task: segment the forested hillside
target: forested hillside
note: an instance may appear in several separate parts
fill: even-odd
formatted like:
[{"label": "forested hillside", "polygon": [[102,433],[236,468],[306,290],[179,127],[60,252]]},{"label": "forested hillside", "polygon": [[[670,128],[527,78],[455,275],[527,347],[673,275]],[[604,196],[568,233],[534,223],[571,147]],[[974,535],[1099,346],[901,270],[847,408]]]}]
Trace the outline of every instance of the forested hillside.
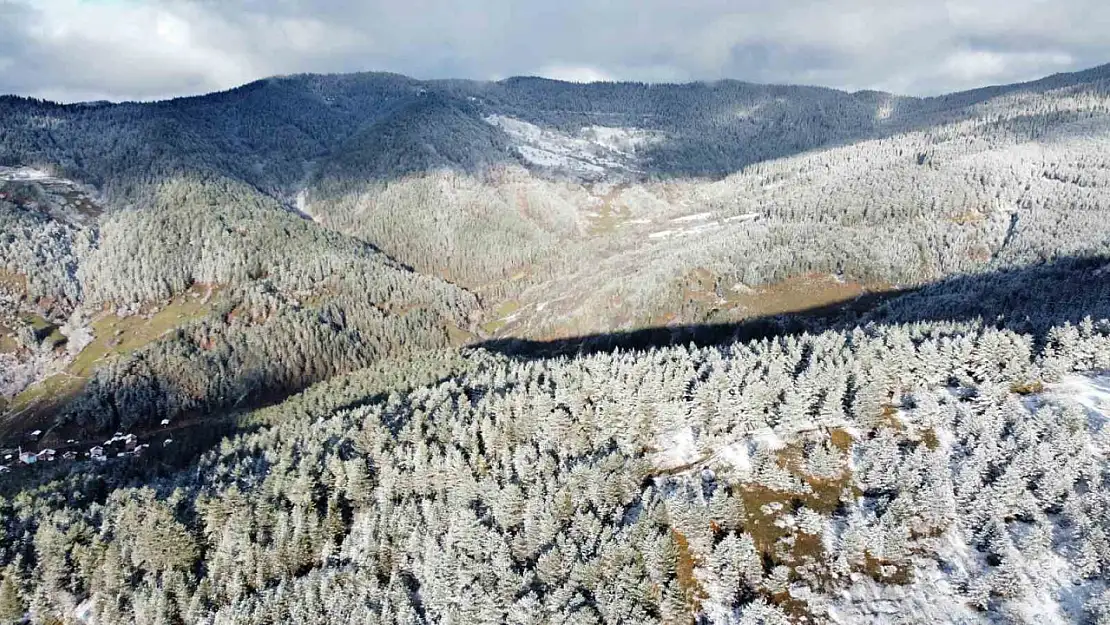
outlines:
[{"label": "forested hillside", "polygon": [[545,622],[884,623],[895,613],[906,623],[1103,622],[1107,615],[1106,476],[1108,381],[1085,373],[1110,368],[1110,326],[1088,323],[1054,328],[1041,348],[1027,337],[970,324],[916,324],[698,349],[677,348],[559,360],[515,361],[478,351],[459,362],[415,361],[405,368],[413,380],[451,373],[440,382],[408,390],[372,371],[342,379],[243,421],[270,425],[230,439],[179,471],[142,459],[81,463],[71,472],[48,473],[0,506],[6,536],[0,617],[77,618],[99,623]]},{"label": "forested hillside", "polygon": [[413,273],[365,243],[315,226],[238,181],[181,177],[163,182],[142,207],[108,211],[89,224],[50,216],[53,197],[25,200],[15,188],[42,192],[44,185],[73,189],[67,182],[39,176],[21,180],[10,175],[8,199],[0,198],[0,215],[9,225],[0,241],[8,255],[0,276],[7,276],[7,297],[1,301],[0,388],[8,403],[3,436],[13,446],[22,432],[42,428],[54,444],[73,435],[140,427],[182,415],[273,399],[403,350],[448,347],[469,324],[477,303],[473,295],[434,278]]},{"label": "forested hillside", "polygon": [[0,623],[717,623],[1110,623],[1107,467],[1110,390],[1110,71],[1110,67],[929,99],[728,81],[684,85],[572,84],[529,77],[494,82],[422,81],[386,74],[280,76],[216,94],[151,103],[64,104],[0,97],[0,532]]}]

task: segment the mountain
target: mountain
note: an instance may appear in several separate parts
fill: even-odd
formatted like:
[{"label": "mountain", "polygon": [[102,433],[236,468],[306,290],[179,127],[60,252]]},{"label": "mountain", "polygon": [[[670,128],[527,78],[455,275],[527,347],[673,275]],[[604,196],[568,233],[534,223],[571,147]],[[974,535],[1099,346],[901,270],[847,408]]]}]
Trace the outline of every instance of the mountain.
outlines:
[{"label": "mountain", "polygon": [[150,103],[64,105],[16,97],[0,97],[0,457],[0,622],[266,623],[271,622],[868,623],[1100,623],[1110,618],[1106,419],[1110,414],[1110,66],[928,99],[727,81],[681,85],[575,84],[525,77],[496,82],[424,81],[383,73],[274,77],[215,94]]}]

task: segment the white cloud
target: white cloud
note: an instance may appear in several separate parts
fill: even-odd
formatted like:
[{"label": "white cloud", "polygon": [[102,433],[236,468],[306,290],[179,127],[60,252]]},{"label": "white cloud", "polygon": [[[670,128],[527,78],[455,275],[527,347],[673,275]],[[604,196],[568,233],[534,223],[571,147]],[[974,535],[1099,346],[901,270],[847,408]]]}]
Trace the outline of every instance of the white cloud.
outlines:
[{"label": "white cloud", "polygon": [[614,81],[615,77],[594,67],[559,65],[548,65],[534,74],[539,76],[562,81],[577,83],[588,83]]},{"label": "white cloud", "polygon": [[1070,55],[1060,52],[1053,53],[1049,52],[1009,53],[984,50],[959,50],[946,57],[942,65],[942,75],[947,76],[964,84],[982,84],[1009,76],[1026,68],[1037,68],[1039,72],[1056,71],[1050,68],[1065,68],[1074,64],[1074,60]]},{"label": "white cloud", "polygon": [[772,3],[761,0],[636,0],[539,2],[534,0],[421,0],[414,2],[379,0],[0,0],[0,91],[72,100],[95,98],[154,98],[227,88],[268,75],[312,71],[386,70],[423,78],[500,76],[536,74],[579,82],[608,79],[659,81],[709,80],[727,78],[765,82],[811,83],[850,89],[873,88],[923,94],[1026,79],[1110,61],[1110,43],[1101,26],[1110,22],[1110,4],[1100,0],[958,0],[796,0]]}]

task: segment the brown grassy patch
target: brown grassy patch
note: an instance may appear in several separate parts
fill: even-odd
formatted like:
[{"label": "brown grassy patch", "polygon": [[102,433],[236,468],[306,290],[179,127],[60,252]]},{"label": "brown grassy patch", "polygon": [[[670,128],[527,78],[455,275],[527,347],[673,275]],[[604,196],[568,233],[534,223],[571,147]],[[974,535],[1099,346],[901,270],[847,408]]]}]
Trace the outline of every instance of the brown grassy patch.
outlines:
[{"label": "brown grassy patch", "polygon": [[0,324],[0,354],[12,354],[18,352],[21,346],[14,336],[9,336],[12,334],[12,330],[3,324]]},{"label": "brown grassy patch", "polygon": [[883,284],[868,284],[847,280],[840,280],[833,276],[820,274],[809,274],[791,278],[774,284],[757,287],[751,292],[738,294],[733,297],[749,316],[769,316],[803,311],[848,302],[868,293],[890,290],[890,286]]},{"label": "brown grassy patch", "polygon": [[877,426],[881,428],[885,427],[901,433],[905,429],[903,423],[897,418],[898,408],[891,404],[883,404],[881,413],[879,414]]},{"label": "brown grassy patch", "polygon": [[902,585],[908,584],[911,580],[911,572],[908,566],[894,563],[876,558],[869,553],[865,554],[865,561],[862,568],[862,572],[866,574],[878,582]]},{"label": "brown grassy patch", "polygon": [[83,216],[95,219],[103,214],[103,209],[92,201],[81,192],[74,190],[70,190],[62,194],[63,199],[70,203],[74,210]]},{"label": "brown grassy patch", "polygon": [[1021,395],[1029,395],[1041,393],[1046,389],[1042,381],[1031,381],[1030,382],[1020,383],[1014,383],[1010,388],[1011,392]]},{"label": "brown grassy patch", "polygon": [[26,296],[27,292],[27,280],[25,276],[0,268],[0,293],[6,293],[21,298]]},{"label": "brown grassy patch", "polygon": [[[793,526],[776,526],[776,521],[805,507],[826,516],[834,514],[839,507],[845,490],[860,495],[846,464],[839,475],[829,478],[811,476],[805,471],[806,446],[799,442],[780,450],[777,455],[777,463],[809,487],[809,492],[801,493],[776,491],[760,484],[744,484],[733,487],[732,493],[743,502],[742,530],[751,536],[757,549],[764,557],[767,570],[779,566],[789,567],[793,579],[801,578],[798,571],[805,569],[807,577],[821,586],[832,588],[836,582],[824,564],[826,553],[821,536],[808,534]],[[767,599],[780,607],[796,622],[815,622],[807,604],[784,593],[766,594]],[[883,567],[892,564],[872,558],[861,564],[861,570],[869,575],[879,575],[883,581],[895,583],[908,579],[909,569],[898,568],[889,576],[882,577]],[[855,440],[845,430],[831,429],[825,439],[810,440],[809,445],[828,445],[845,453],[849,453]]]},{"label": "brown grassy patch", "polygon": [[703,322],[728,322],[761,317],[795,314],[822,316],[852,311],[861,312],[872,308],[893,289],[890,285],[876,283],[872,284],[843,280],[827,274],[809,274],[754,288],[724,284],[719,276],[704,268],[696,268],[685,275],[676,286],[679,303],[678,308],[652,319],[658,325],[672,320],[686,323]]},{"label": "brown grassy patch", "polygon": [[846,453],[850,451],[854,443],[854,437],[848,432],[839,428],[834,428],[829,430],[830,442],[832,445],[842,452]]},{"label": "brown grassy patch", "polygon": [[98,367],[108,359],[125,356],[157,340],[172,330],[207,314],[211,307],[208,298],[194,297],[187,294],[175,299],[156,312],[120,317],[106,312],[92,322],[94,340],[82,350],[64,371],[29,387],[13,399],[9,408],[12,413],[21,413],[21,419],[5,424],[4,430],[10,432],[22,427],[24,423],[41,423],[44,416],[56,411],[75,397]]},{"label": "brown grassy patch", "polygon": [[936,431],[934,428],[926,428],[921,433],[921,441],[930,451],[934,451],[940,447],[940,441]]},{"label": "brown grassy patch", "polygon": [[452,347],[459,347],[467,345],[473,342],[477,337],[475,334],[451,324],[447,324],[446,329],[448,340],[448,344]]},{"label": "brown grassy patch", "polygon": [[955,215],[949,218],[950,221],[958,225],[970,225],[982,223],[985,219],[983,214],[974,210],[971,210]]},{"label": "brown grassy patch", "polygon": [[816,623],[807,603],[791,596],[789,592],[772,593],[768,598],[770,602],[776,605],[795,623],[803,624],[806,623]]},{"label": "brown grassy patch", "polygon": [[587,231],[588,235],[601,235],[613,232],[631,216],[631,210],[625,205],[618,202],[619,195],[630,185],[624,183],[616,186],[603,196],[597,214],[589,217]]},{"label": "brown grassy patch", "polygon": [[500,330],[508,324],[507,318],[519,311],[521,307],[520,301],[512,299],[500,303],[491,313],[491,320],[481,325],[482,330],[490,335],[496,334]]},{"label": "brown grassy patch", "polygon": [[696,559],[691,552],[688,541],[682,533],[672,528],[672,538],[674,542],[676,551],[676,558],[675,571],[677,580],[690,614],[690,623],[694,622],[694,617],[701,609],[701,603],[706,595],[694,575],[694,570],[698,563]]},{"label": "brown grassy patch", "polygon": [[[800,445],[789,445],[778,452],[778,463],[811,488],[811,492],[796,496],[803,505],[823,514],[831,514],[839,506],[842,493],[846,489],[853,488],[851,472],[844,466],[840,475],[832,478],[815,477],[808,474],[805,467],[805,449]],[[834,444],[831,439],[814,443],[820,445],[829,444],[846,453],[851,447],[851,443],[842,448]]]},{"label": "brown grassy patch", "polygon": [[[799,495],[777,491],[758,484],[744,484],[734,491],[734,496],[739,496],[744,506],[744,518],[742,523],[743,531],[751,536],[756,547],[761,553],[770,558],[777,564],[792,564],[794,560],[792,553],[784,553],[776,548],[780,541],[790,536],[791,530],[775,525],[775,521],[784,514],[793,513],[796,503],[800,502]],[[776,504],[782,508],[774,510]]]}]

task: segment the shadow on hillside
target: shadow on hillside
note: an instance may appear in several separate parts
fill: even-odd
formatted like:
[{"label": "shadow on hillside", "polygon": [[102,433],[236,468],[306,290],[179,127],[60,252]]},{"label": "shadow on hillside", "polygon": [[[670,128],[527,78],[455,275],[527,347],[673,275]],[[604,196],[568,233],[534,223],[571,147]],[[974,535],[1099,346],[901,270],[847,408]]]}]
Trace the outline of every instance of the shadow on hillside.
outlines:
[{"label": "shadow on hillside", "polygon": [[1029,267],[953,277],[918,288],[870,294],[822,306],[779,315],[752,318],[732,323],[680,325],[595,334],[548,341],[509,338],[488,340],[473,346],[519,358],[540,358],[581,355],[620,350],[642,350],[677,345],[705,346],[831,330],[845,330],[870,324],[909,324],[925,322],[964,322],[980,320],[986,324],[1032,335],[1039,343],[1051,327],[1068,323],[1077,324],[1088,316],[1094,319],[1110,318],[1110,257],[1065,258]]}]

